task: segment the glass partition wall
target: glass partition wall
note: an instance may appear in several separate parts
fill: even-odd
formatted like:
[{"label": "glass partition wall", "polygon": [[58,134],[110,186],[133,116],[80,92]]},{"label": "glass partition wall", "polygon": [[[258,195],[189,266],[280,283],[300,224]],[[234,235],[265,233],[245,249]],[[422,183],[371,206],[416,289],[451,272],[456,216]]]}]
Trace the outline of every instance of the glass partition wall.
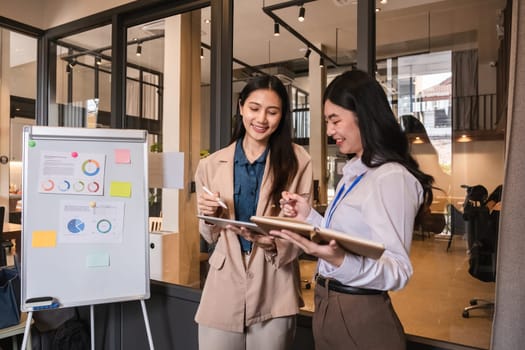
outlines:
[{"label": "glass partition wall", "polygon": [[21,216],[22,170],[22,134],[24,125],[35,125],[35,116],[37,57],[37,39],[33,37],[0,27],[0,158],[0,206],[5,206],[5,217],[0,218],[0,225],[4,222],[20,224]]},{"label": "glass partition wall", "polygon": [[[507,99],[506,90],[498,87],[504,76],[507,56],[503,53],[505,0],[405,2],[389,0],[376,2],[376,78],[384,86],[393,110],[409,139],[412,153],[424,171],[434,176],[436,187],[430,214],[443,225],[415,227],[411,257],[416,272],[406,289],[391,293],[393,302],[408,335],[481,348],[489,348],[493,312],[490,308],[470,310],[466,319],[464,311],[473,297],[480,296],[490,301],[494,299],[494,282],[483,282],[469,274],[468,222],[461,215],[468,187],[482,184],[489,194],[503,182],[505,150],[504,125],[505,113],[498,106]],[[324,0],[289,3],[282,9],[278,1],[266,1],[261,8],[235,0],[234,33],[234,90],[243,86],[245,78],[258,74],[276,74],[289,86],[293,105],[294,140],[309,149],[314,159],[314,168],[321,168],[315,160],[314,135],[320,124],[317,85],[322,85],[316,77],[317,53],[305,54],[309,47],[301,40],[306,39],[325,52],[337,65],[324,60],[327,83],[342,71],[355,67],[357,48],[357,1],[338,1]],[[327,181],[327,197],[330,201],[346,160],[328,140],[326,147],[326,174],[314,174],[319,181]],[[301,261],[301,276],[306,279],[312,279],[316,262]],[[305,314],[313,311],[311,291],[304,288]],[[304,22],[298,22],[297,15],[300,6],[306,7]],[[245,64],[235,63],[235,57]]]},{"label": "glass partition wall", "polygon": [[[412,152],[424,170],[435,176],[437,187],[431,213],[446,217],[445,225],[435,233],[415,227],[411,255],[415,270],[414,276],[405,289],[390,294],[408,335],[480,348],[489,348],[492,314],[489,309],[472,311],[469,318],[462,317],[463,309],[474,296],[494,298],[494,282],[481,282],[469,274],[468,236],[459,232],[453,211],[462,211],[466,185],[484,185],[489,193],[503,181],[505,148],[503,136],[504,114],[498,106],[507,98],[505,90],[499,89],[506,55],[499,54],[504,39],[504,15],[506,0],[480,0],[403,2],[390,0],[377,2],[376,22],[377,62],[376,77],[383,85],[396,115],[410,140]],[[330,199],[345,161],[322,132],[321,90],[336,74],[356,66],[357,40],[357,1],[338,1],[328,0],[302,1],[307,13],[303,22],[296,20],[300,2],[284,8],[276,8],[282,1],[266,1],[255,5],[251,2],[236,0],[234,6],[234,49],[232,111],[236,109],[237,95],[247,78],[255,74],[273,74],[281,77],[288,87],[293,102],[294,136],[313,156],[317,182],[326,182],[324,197]],[[183,137],[198,139],[199,146],[185,153],[206,155],[209,148],[209,126],[206,121],[210,112],[210,12],[208,7],[200,12],[199,27],[201,38],[200,70],[195,75],[200,81],[200,114],[204,116],[200,123],[174,126],[175,111],[169,104],[182,102],[173,100],[169,83],[178,73],[172,69],[177,60],[166,60],[167,52],[180,44],[175,40],[166,41],[166,23],[180,20],[179,16],[161,16],[130,25],[126,28],[125,110],[126,126],[149,129],[151,151],[174,151],[172,143]],[[49,126],[106,127],[110,126],[111,96],[111,25],[103,26],[55,40],[56,73],[53,77],[57,87],[50,90]],[[151,191],[152,216],[163,216],[163,225],[174,231],[178,224],[170,218],[180,212],[173,202],[181,203],[189,213],[195,205],[164,195],[167,190],[156,188]],[[301,260],[301,279],[311,280],[315,269],[315,261]],[[159,276],[154,278],[198,288],[193,278],[178,275],[174,278]],[[306,305],[302,312],[309,315],[313,310],[313,293],[305,286],[303,293]],[[185,242],[175,250],[177,257],[194,251],[195,241]],[[188,223],[184,237],[199,237]],[[193,274],[195,267],[183,264],[180,268]],[[322,143],[326,149],[324,154],[311,146]],[[462,81],[477,82],[468,86],[460,85]],[[193,128],[198,128],[200,137],[194,137]],[[201,264],[205,272],[205,254]],[[201,272],[201,284],[206,276]]]},{"label": "glass partition wall", "polygon": [[56,41],[56,93],[50,100],[49,125],[72,127],[86,127],[90,128],[103,127],[109,127],[110,123],[111,99],[111,25],[104,26],[62,38]]},{"label": "glass partition wall", "polygon": [[[426,6],[398,8],[396,2],[388,2],[377,15],[377,78],[384,86],[394,111],[410,140],[412,153],[424,171],[434,176],[436,189],[430,215],[435,220],[440,217],[443,224],[416,227],[411,252],[411,257],[415,272],[408,286],[403,290],[392,293],[392,300],[408,334],[481,348],[489,348],[493,313],[493,308],[482,308],[465,311],[475,296],[493,302],[495,286],[494,281],[482,281],[475,277],[470,240],[474,230],[469,221],[466,204],[466,196],[470,187],[481,185],[489,194],[502,184],[504,175],[505,144],[503,128],[505,115],[498,111],[497,100],[503,101],[508,99],[504,89],[499,89],[496,82],[505,77],[505,72],[497,67],[499,60],[503,67],[507,58],[501,54],[505,39],[501,32],[506,1],[489,1],[475,2],[467,1],[435,2]],[[469,20],[474,11],[485,21]],[[486,196],[475,205],[483,208]]]}]

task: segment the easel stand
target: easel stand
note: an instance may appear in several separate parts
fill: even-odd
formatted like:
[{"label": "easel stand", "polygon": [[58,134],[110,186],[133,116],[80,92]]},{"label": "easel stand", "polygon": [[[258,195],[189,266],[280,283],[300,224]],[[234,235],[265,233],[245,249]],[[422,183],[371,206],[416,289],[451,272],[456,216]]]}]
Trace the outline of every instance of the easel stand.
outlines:
[{"label": "easel stand", "polygon": [[30,328],[32,320],[33,311],[29,311],[27,316],[23,339],[22,343],[21,350],[26,350],[27,344],[27,338],[28,334],[30,337]]},{"label": "easel stand", "polygon": [[[154,350],[150,326],[145,303],[144,299],[140,300],[144,320],[148,341],[150,350]],[[29,311],[27,316],[23,339],[22,343],[21,350],[26,350],[27,344],[27,337],[30,336],[30,328],[32,320],[33,311]],[[94,310],[94,305],[90,305],[90,317],[91,349],[95,350],[95,333]]]}]

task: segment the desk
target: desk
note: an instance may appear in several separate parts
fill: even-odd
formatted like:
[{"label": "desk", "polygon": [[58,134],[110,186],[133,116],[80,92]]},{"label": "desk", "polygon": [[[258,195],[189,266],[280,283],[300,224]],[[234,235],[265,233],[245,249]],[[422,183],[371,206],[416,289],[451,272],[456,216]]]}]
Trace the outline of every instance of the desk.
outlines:
[{"label": "desk", "polygon": [[3,231],[2,235],[4,240],[10,240],[14,239],[15,241],[15,245],[17,254],[19,255],[19,260],[21,257],[21,237],[22,227],[20,224],[8,223],[4,223],[3,226]]}]

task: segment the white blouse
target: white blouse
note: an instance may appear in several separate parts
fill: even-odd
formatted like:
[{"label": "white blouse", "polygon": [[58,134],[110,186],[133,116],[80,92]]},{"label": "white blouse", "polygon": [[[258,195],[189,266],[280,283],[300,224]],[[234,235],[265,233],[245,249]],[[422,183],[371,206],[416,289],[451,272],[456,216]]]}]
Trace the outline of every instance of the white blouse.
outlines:
[{"label": "white blouse", "polygon": [[[325,227],[361,238],[381,243],[385,246],[385,251],[380,259],[376,260],[347,253],[343,263],[339,268],[321,259],[318,262],[318,273],[349,286],[382,290],[396,290],[405,286],[413,272],[409,256],[415,217],[423,200],[423,188],[417,179],[403,166],[397,163],[387,163],[376,168],[369,168],[358,158],[353,158],[343,167],[343,177],[337,186],[336,193],[340,191],[342,186],[347,190],[359,175],[364,175],[345,196],[346,190],[337,202],[332,201],[326,210],[325,218],[312,209],[307,220],[310,224]],[[333,212],[328,219],[334,205]]]}]

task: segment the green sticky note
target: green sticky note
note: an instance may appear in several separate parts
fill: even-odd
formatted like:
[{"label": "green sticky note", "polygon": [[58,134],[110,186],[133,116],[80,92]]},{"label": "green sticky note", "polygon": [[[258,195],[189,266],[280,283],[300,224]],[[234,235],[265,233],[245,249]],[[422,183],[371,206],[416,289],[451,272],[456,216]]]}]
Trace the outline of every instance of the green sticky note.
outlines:
[{"label": "green sticky note", "polygon": [[86,258],[86,266],[89,267],[107,267],[110,265],[110,261],[109,254],[107,253],[92,253],[94,254],[89,254]]},{"label": "green sticky note", "polygon": [[132,187],[130,182],[118,182],[114,181],[110,183],[110,196],[115,197],[127,197],[127,198],[131,197],[131,187]]}]

